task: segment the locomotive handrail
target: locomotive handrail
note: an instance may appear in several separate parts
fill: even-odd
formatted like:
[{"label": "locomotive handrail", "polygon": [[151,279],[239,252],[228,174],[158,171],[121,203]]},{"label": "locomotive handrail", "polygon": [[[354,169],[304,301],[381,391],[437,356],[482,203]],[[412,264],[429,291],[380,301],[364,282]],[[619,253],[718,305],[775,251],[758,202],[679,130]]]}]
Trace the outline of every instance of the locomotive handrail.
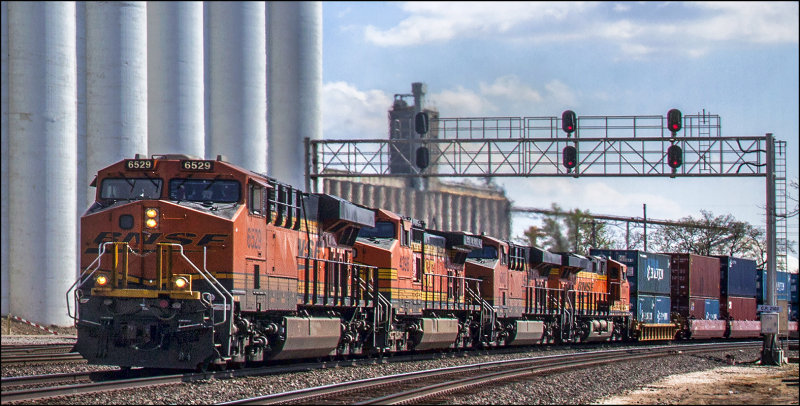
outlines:
[{"label": "locomotive handrail", "polygon": [[[206,269],[207,265],[207,247],[203,247],[204,256],[203,257],[203,270],[201,270],[190,260],[185,256],[182,245],[175,243],[160,243],[160,244],[172,246],[176,246],[180,248],[180,254],[200,275],[204,277],[212,288],[223,297],[223,314],[225,318],[218,323],[214,323],[215,326],[220,325],[228,321],[232,328],[234,310],[233,301],[233,296],[210,272]],[[230,318],[228,318],[225,312],[227,309],[227,300],[226,295],[231,299]],[[217,287],[218,285],[222,292]],[[212,312],[213,310],[213,304],[212,306]]]},{"label": "locomotive handrail", "polygon": [[[75,291],[77,295],[77,290],[90,279],[93,274],[100,268],[101,259],[104,254],[106,249],[106,245],[116,243],[112,241],[101,243],[98,247],[98,257],[79,274],[77,279],[67,291],[66,294],[68,316],[77,322],[77,303],[76,304],[76,313],[73,317],[70,306],[70,292]],[[97,266],[82,280],[83,275],[97,262]],[[77,297],[73,298],[77,302]]]}]

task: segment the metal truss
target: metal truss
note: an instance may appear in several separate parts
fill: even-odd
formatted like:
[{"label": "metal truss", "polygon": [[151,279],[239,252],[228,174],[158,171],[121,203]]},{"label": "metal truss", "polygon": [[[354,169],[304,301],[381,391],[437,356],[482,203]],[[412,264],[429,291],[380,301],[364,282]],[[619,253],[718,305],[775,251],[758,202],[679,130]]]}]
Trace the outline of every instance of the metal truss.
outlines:
[{"label": "metal truss", "polygon": [[[580,116],[574,136],[569,137],[562,131],[559,117],[500,117],[440,118],[433,123],[428,137],[395,139],[306,140],[306,190],[319,190],[318,181],[323,178],[401,177],[406,178],[450,177],[752,177],[772,177],[778,196],[768,196],[767,216],[777,219],[777,261],[785,267],[788,248],[786,225],[786,141],[775,141],[771,136],[722,137],[719,115],[703,114],[683,116],[682,129],[674,137],[667,128],[665,116]],[[562,150],[569,145],[575,146],[578,152],[578,165],[569,172],[562,164]],[[683,152],[683,164],[674,171],[667,163],[667,150],[672,144],[680,146]],[[429,165],[423,169],[416,166],[416,150],[426,147],[429,153]],[[774,169],[767,169],[770,158]],[[769,157],[767,149],[774,151]]]},{"label": "metal truss", "polygon": [[[680,177],[687,176],[765,176],[766,152],[766,137],[721,137],[719,116],[705,115],[685,116],[683,129],[673,138],[666,127],[666,118],[659,116],[586,116],[578,118],[578,131],[570,138],[560,130],[560,119],[553,117],[530,117],[440,118],[433,133],[437,137],[408,139],[330,140],[312,140],[308,142],[309,155],[308,178],[313,181],[326,177],[530,177],[623,177],[646,176]],[[578,153],[578,166],[570,172],[562,165],[562,149],[568,145],[576,146]],[[674,143],[683,149],[683,163],[675,172],[667,163],[667,149]],[[423,169],[418,168],[415,161],[416,151],[422,147],[429,150],[429,166]],[[394,161],[390,171],[390,156]]]}]

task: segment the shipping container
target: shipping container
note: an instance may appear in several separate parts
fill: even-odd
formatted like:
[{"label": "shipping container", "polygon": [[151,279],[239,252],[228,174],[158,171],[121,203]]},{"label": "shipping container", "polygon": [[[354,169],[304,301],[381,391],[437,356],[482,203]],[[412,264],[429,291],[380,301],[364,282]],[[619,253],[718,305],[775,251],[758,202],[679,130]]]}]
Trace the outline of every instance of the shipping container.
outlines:
[{"label": "shipping container", "polygon": [[636,318],[640,323],[651,324],[655,324],[655,311],[654,307],[655,303],[653,296],[639,294],[636,300],[632,300],[632,305],[634,305],[633,313],[636,314]]},{"label": "shipping container", "polygon": [[756,262],[752,260],[727,256],[717,256],[720,260],[720,292],[721,296],[756,297]]},{"label": "shipping container", "polygon": [[679,254],[670,254],[671,282],[671,296],[674,304],[676,298],[699,297],[719,299],[720,295],[720,258],[702,256],[693,254],[677,253]]},{"label": "shipping container", "polygon": [[631,301],[635,306],[633,310],[637,320],[641,323],[652,324],[666,324],[670,322],[671,303],[669,296],[658,296],[639,294],[635,301]]},{"label": "shipping container", "polygon": [[716,320],[720,319],[720,301],[717,299],[705,299],[704,315],[704,319],[709,320]]},{"label": "shipping container", "polygon": [[720,317],[723,319],[738,320],[742,321],[753,320],[758,320],[757,313],[757,307],[756,298],[746,297],[727,296],[726,300],[720,303]]},{"label": "shipping container", "polygon": [[671,320],[670,313],[671,315],[671,300],[669,296],[654,296],[655,301],[654,306],[654,312],[657,324],[668,324]]},{"label": "shipping container", "polygon": [[651,253],[635,250],[620,250],[590,249],[590,255],[599,256],[604,256],[622,263],[627,266],[627,278],[630,285],[630,290],[632,297],[638,293],[657,296],[662,295],[668,295],[671,293],[670,286],[671,279],[670,264],[670,259],[668,255]]},{"label": "shipping container", "polygon": [[[788,301],[790,296],[790,275],[794,275],[786,272],[776,271],[776,300],[783,300]],[[767,279],[766,270],[760,270],[756,273],[757,279],[757,295],[758,303],[762,304],[766,304],[767,300],[767,290],[768,286]]]},{"label": "shipping container", "polygon": [[[706,298],[697,298],[691,297],[686,301],[687,305],[680,305],[676,307],[673,307],[672,311],[677,311],[678,313],[686,318],[697,319],[705,319],[705,302]],[[675,301],[673,299],[673,304]]]}]

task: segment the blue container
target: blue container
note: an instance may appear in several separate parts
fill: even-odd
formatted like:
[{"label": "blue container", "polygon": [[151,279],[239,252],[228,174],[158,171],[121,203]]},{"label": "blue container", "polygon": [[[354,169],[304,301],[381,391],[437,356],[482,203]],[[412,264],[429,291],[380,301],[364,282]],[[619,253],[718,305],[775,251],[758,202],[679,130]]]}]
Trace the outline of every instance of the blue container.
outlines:
[{"label": "blue container", "polygon": [[752,260],[727,256],[718,256],[720,259],[720,292],[721,296],[753,297],[757,297],[756,280],[756,262]]},{"label": "blue container", "polygon": [[670,297],[666,296],[661,296],[643,295],[639,294],[632,302],[634,309],[633,311],[636,315],[637,320],[641,323],[654,324],[665,324],[670,322],[670,308],[671,304]]},{"label": "blue container", "polygon": [[709,320],[718,320],[720,317],[720,304],[719,300],[715,299],[705,299],[705,315],[704,319]]},{"label": "blue container", "polygon": [[655,296],[669,296],[671,287],[670,282],[671,278],[670,263],[670,259],[669,255],[651,253],[635,250],[620,250],[590,249],[590,255],[603,256],[627,265],[627,278],[630,285],[631,298],[638,293],[647,294]]},{"label": "blue container", "polygon": [[[776,300],[790,301],[790,278],[792,274],[778,271],[776,274]],[[757,278],[756,285],[757,294],[756,296],[758,304],[765,304],[767,297],[767,281],[766,270],[759,270],[756,274]]]},{"label": "blue container", "polygon": [[634,311],[637,319],[640,323],[644,323],[651,324],[655,323],[655,311],[654,306],[655,302],[653,296],[643,295],[638,295],[635,300],[630,301],[636,304]]},{"label": "blue container", "polygon": [[669,296],[654,296],[654,308],[655,322],[658,324],[665,324],[670,322],[671,300]]}]

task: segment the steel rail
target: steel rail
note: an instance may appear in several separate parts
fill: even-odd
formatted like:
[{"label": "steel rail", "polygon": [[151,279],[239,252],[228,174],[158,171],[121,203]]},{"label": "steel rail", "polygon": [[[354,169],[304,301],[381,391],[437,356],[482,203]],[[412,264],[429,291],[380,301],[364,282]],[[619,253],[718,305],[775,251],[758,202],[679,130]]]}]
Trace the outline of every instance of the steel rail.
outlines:
[{"label": "steel rail", "polygon": [[42,354],[40,353],[62,352],[60,353],[69,352],[70,353],[75,344],[44,344],[40,345],[34,345],[22,346],[18,345],[8,346],[3,346],[1,351],[2,357],[17,355],[21,355],[37,353]]},{"label": "steel rail", "polygon": [[84,360],[83,356],[76,352],[67,352],[65,353],[37,354],[32,354],[5,356],[2,357],[1,362],[6,365],[13,364],[21,364],[39,362],[43,362],[52,363],[66,361],[75,361]]},{"label": "steel rail", "polygon": [[[315,387],[222,403],[228,405],[302,403],[319,403],[321,399],[347,400],[349,404],[388,404],[406,402],[477,385],[485,382],[516,378],[525,375],[555,371],[614,361],[663,356],[678,352],[685,353],[720,351],[761,346],[759,342],[734,343],[687,344],[658,347],[596,351],[518,359],[460,366],[413,372],[390,376],[365,379]],[[375,397],[378,388],[396,388],[402,385],[411,385],[415,382],[423,382],[423,386],[418,388]],[[355,403],[353,392],[371,392],[368,399]],[[454,374],[461,377],[470,373],[478,373],[477,377],[464,378],[456,381],[448,381]],[[500,371],[496,369],[512,368]]]}]

